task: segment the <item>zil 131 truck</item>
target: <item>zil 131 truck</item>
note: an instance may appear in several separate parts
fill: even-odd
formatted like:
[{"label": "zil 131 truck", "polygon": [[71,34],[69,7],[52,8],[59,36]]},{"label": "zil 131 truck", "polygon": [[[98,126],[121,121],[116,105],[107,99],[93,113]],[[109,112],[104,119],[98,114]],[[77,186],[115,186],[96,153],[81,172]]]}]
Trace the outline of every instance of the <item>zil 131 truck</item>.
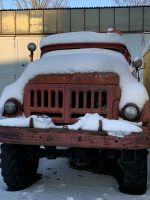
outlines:
[{"label": "zil 131 truck", "polygon": [[[125,193],[138,194],[142,194],[146,191],[147,185],[147,150],[150,146],[150,104],[148,95],[144,86],[132,75],[131,66],[131,56],[120,34],[110,29],[107,33],[85,32],[62,33],[45,37],[41,39],[41,58],[30,63],[18,80],[14,83],[6,87],[2,93],[0,100],[0,111],[1,115],[0,126],[1,158],[1,167],[4,180],[10,190],[21,190],[33,184],[37,179],[37,171],[40,156],[49,158],[68,157],[74,166],[79,167],[92,164],[92,162],[103,162],[103,158],[112,155],[120,169],[120,175],[119,186],[121,191]],[[141,64],[139,60],[135,60],[134,66],[137,70]],[[33,54],[34,48],[34,44],[30,44],[31,51]]]}]

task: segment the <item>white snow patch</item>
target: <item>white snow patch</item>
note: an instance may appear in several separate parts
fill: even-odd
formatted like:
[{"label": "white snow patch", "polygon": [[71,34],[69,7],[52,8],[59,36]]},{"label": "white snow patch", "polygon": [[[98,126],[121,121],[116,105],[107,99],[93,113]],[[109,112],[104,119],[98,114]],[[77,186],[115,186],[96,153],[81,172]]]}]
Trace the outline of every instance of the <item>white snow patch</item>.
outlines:
[{"label": "white snow patch", "polygon": [[65,200],[74,200],[74,198],[70,197],[69,197]]},{"label": "white snow patch", "polygon": [[68,125],[68,128],[74,130],[79,130],[79,129],[83,130],[98,131],[99,125],[99,120],[103,121],[102,122],[102,130],[107,132],[109,136],[110,135],[121,137],[125,137],[124,136],[129,134],[132,132],[141,132],[142,130],[141,128],[135,125],[130,123],[130,122],[123,120],[112,120],[104,118],[98,114],[97,113],[93,114],[87,113],[85,116],[80,118],[79,121],[72,125]]},{"label": "white snow patch", "polygon": [[99,125],[99,120],[103,120],[103,117],[98,114],[93,114],[87,113],[84,117],[80,117],[79,120],[79,121],[72,125],[68,125],[69,130],[70,129],[77,130],[81,129],[84,130],[88,130],[93,131],[91,130],[98,131]]},{"label": "white snow patch", "polygon": [[48,36],[42,38],[40,43],[40,47],[41,47],[52,44],[58,44],[75,43],[116,43],[123,44],[125,45],[124,41],[121,36],[117,33],[112,32],[104,33],[99,33],[87,31],[80,31],[82,32],[77,32],[61,33]]},{"label": "white snow patch", "polygon": [[107,29],[107,32],[113,32],[114,30],[114,28],[111,28],[111,27]]},{"label": "white snow patch", "polygon": [[58,126],[55,126],[51,119],[52,118],[50,118],[43,116],[39,116],[33,115],[29,117],[28,118],[24,117],[6,118],[2,119],[0,121],[0,126],[18,127],[29,127],[31,117],[32,119],[33,117],[33,123],[35,128],[39,128],[43,129],[50,128],[55,128]]},{"label": "white snow patch", "polygon": [[53,124],[55,123],[53,123],[51,118],[47,117],[44,116],[44,117],[37,116],[39,117],[35,116],[31,116],[33,119],[33,124],[35,128],[39,128],[43,129],[48,128],[56,128],[58,127]]},{"label": "white snow patch", "polygon": [[[93,114],[88,113],[83,117],[79,118],[78,122],[77,122],[74,124],[66,126],[71,130],[80,130],[98,131],[99,127],[99,120],[103,121],[102,122],[102,130],[107,132],[109,136],[110,135],[111,135],[119,137],[124,137],[124,136],[129,134],[132,132],[142,132],[142,129],[139,127],[124,120],[125,121],[116,120],[112,120],[104,118],[98,114],[97,113]],[[23,117],[8,118],[2,119],[0,121],[0,126],[20,127],[29,127],[30,125],[30,121],[31,117],[33,118],[33,124],[35,128],[47,129],[52,128],[64,128],[61,126],[57,126],[53,123],[51,118],[43,116],[38,116],[32,115],[34,116],[30,116],[29,118]]]},{"label": "white snow patch", "polygon": [[0,126],[7,126],[14,127],[12,126],[17,127],[29,127],[29,122],[31,117],[27,118],[23,117],[17,117],[15,118],[5,118],[0,120]]},{"label": "white snow patch", "polygon": [[131,73],[129,69],[129,65],[122,54],[114,51],[103,49],[80,49],[76,50],[65,50],[50,52],[44,55],[41,59],[31,63],[28,65],[24,72],[16,82],[6,87],[3,91],[0,100],[0,114],[2,114],[3,110],[4,103],[10,98],[14,98],[18,99],[21,103],[23,102],[24,88],[28,81],[37,75],[42,74],[64,74],[69,73],[67,74],[80,73],[88,73],[99,72],[103,73],[108,72],[113,72],[119,75],[120,79],[120,86],[122,91],[121,94],[120,105],[120,109],[127,103],[133,103],[137,105],[141,109],[147,100],[149,99],[148,94],[144,86],[135,79]]}]

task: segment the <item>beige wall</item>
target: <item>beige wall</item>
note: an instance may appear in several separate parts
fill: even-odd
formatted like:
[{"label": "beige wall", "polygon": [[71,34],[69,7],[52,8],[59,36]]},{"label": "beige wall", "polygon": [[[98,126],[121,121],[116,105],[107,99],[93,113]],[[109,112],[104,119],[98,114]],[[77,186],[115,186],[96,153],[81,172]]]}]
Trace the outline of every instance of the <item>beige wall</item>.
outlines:
[{"label": "beige wall", "polygon": [[33,42],[36,43],[37,47],[37,49],[34,54],[34,59],[38,59],[40,56],[40,52],[39,43],[41,36],[16,36],[18,37],[13,36],[9,37],[0,37],[0,47],[1,45],[0,54],[0,93],[5,86],[15,81],[21,74],[29,62],[29,53],[31,53],[27,50],[27,46],[29,42]]}]

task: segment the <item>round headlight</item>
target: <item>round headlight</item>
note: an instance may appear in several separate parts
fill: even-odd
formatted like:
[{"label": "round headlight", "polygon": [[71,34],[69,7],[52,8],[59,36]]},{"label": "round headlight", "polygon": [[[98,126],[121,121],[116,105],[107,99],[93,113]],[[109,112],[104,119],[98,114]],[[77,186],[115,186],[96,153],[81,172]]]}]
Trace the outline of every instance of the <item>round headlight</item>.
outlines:
[{"label": "round headlight", "polygon": [[7,114],[13,114],[17,112],[17,107],[18,107],[16,102],[12,101],[13,100],[8,100],[4,105],[4,112]]},{"label": "round headlight", "polygon": [[129,104],[125,106],[122,111],[123,118],[124,118],[130,121],[133,121],[137,119],[139,115],[139,110],[137,106],[135,105]]}]

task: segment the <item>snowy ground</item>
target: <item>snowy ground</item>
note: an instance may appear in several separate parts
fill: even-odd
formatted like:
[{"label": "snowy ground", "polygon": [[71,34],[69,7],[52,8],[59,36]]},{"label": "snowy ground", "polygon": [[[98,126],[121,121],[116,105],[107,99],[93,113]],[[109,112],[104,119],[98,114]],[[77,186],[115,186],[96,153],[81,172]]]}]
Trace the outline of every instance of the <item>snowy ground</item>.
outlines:
[{"label": "snowy ground", "polygon": [[[113,177],[105,175],[95,174],[91,172],[83,171],[72,169],[68,166],[68,159],[58,159],[49,161],[45,159],[40,159],[39,173],[43,173],[43,178],[33,185],[27,189],[17,192],[12,192],[6,191],[6,187],[3,182],[0,176],[0,200],[150,200],[150,170],[149,168],[148,181],[148,189],[146,195],[128,195],[120,193],[118,189],[118,183]],[[150,155],[149,157],[149,167],[150,165]]]}]

